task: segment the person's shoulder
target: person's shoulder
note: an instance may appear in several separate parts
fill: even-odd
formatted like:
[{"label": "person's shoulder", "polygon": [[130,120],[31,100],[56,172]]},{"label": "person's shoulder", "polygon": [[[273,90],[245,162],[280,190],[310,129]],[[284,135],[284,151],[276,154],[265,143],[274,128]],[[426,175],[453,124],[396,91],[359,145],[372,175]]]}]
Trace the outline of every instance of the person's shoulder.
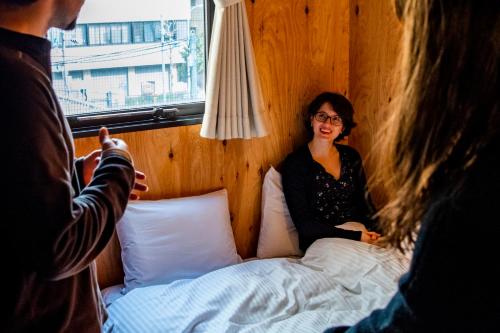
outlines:
[{"label": "person's shoulder", "polygon": [[293,168],[302,168],[306,167],[310,158],[310,155],[307,144],[296,149],[287,155],[283,162],[281,166],[282,169],[285,170]]},{"label": "person's shoulder", "polygon": [[36,136],[39,130],[43,128],[44,124],[53,123],[57,123],[59,120],[55,96],[51,87],[51,83],[45,74],[28,59],[22,53],[0,47],[0,94],[2,101],[3,121],[1,126],[3,130],[11,130],[14,128],[19,131],[23,131],[23,135],[28,136]]},{"label": "person's shoulder", "polygon": [[487,192],[492,195],[497,196],[500,191],[500,172],[498,172],[500,165],[500,136],[493,139],[478,153],[472,166],[469,168],[468,175],[465,180],[465,187],[474,195],[483,194]]},{"label": "person's shoulder", "polygon": [[361,160],[361,156],[357,150],[351,146],[346,145],[342,144],[336,144],[337,149],[341,152],[347,155],[353,159],[357,160]]},{"label": "person's shoulder", "polygon": [[25,106],[47,104],[53,104],[53,93],[50,79],[41,67],[37,66],[34,60],[27,55],[19,51],[0,46],[0,92],[1,96],[5,97],[4,106],[9,107],[20,105]]},{"label": "person's shoulder", "polygon": [[307,144],[306,144],[302,146],[301,146],[290,153],[286,156],[284,163],[294,163],[307,161],[308,158],[310,153],[309,152]]},{"label": "person's shoulder", "polygon": [[[452,226],[447,230],[463,230],[477,227],[483,230],[493,230],[500,231],[499,225],[494,217],[498,215],[498,210],[500,187],[500,175],[498,171],[500,167],[500,137],[490,142],[478,152],[472,164],[463,170],[450,181],[441,181],[439,187],[433,190],[429,206],[427,220],[431,222],[439,220]],[[480,238],[472,237],[473,241],[480,240],[483,245],[492,243],[498,232],[485,232]]]},{"label": "person's shoulder", "polygon": [[18,51],[3,47],[0,46],[0,81],[3,89],[11,90],[13,94],[23,94],[27,91],[32,92],[34,88],[45,90],[46,85],[50,85],[50,82],[40,69],[33,65],[26,55]]}]

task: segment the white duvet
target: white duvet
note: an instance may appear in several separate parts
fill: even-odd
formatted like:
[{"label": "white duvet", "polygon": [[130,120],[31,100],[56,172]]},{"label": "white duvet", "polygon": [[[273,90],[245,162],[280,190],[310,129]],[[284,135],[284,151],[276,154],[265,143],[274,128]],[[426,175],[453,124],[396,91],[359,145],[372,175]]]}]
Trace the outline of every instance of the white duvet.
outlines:
[{"label": "white duvet", "polygon": [[109,318],[105,323],[103,331],[116,333],[183,332],[320,332],[332,326],[353,324],[374,310],[385,306],[396,291],[398,278],[408,269],[408,259],[396,252],[359,242],[345,239],[334,238],[317,240],[307,251],[304,257],[298,260],[282,258],[250,261],[220,269],[193,280],[181,280],[168,284],[135,289],[117,300],[108,308]]}]

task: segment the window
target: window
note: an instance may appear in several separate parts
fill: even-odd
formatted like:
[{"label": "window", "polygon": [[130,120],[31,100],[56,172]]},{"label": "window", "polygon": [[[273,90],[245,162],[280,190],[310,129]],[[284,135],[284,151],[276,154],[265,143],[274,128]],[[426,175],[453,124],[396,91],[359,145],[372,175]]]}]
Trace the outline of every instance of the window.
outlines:
[{"label": "window", "polygon": [[136,43],[140,43],[144,42],[144,26],[143,22],[134,22],[132,23],[133,35],[133,42]]},{"label": "window", "polygon": [[56,29],[51,29],[48,34],[48,38],[52,43],[52,47],[62,48],[64,42],[64,47],[70,47],[83,46],[87,45],[87,27],[84,25],[77,25],[75,29],[71,31],[64,32],[60,30]]},{"label": "window", "polygon": [[155,22],[145,22],[143,23],[144,27],[144,41],[149,43],[153,42],[157,42],[161,40],[161,23],[162,22],[159,21]]},{"label": "window", "polygon": [[116,24],[111,24],[111,43],[114,44],[126,44],[130,43],[130,24],[128,23],[114,23]]},{"label": "window", "polygon": [[77,25],[75,29],[72,31],[67,33],[67,39],[69,43],[66,44],[67,47],[70,47],[83,46],[87,44],[87,39],[86,26],[82,25]]},{"label": "window", "polygon": [[116,132],[120,132],[197,123],[201,123],[205,97],[205,70],[207,58],[207,45],[213,12],[213,2],[209,0],[180,0],[176,1],[150,0],[138,10],[134,0],[87,0],[81,11],[76,28],[70,32],[51,28],[47,36],[52,43],[52,61],[53,83],[61,105],[76,137],[95,135],[101,126],[105,125]]}]

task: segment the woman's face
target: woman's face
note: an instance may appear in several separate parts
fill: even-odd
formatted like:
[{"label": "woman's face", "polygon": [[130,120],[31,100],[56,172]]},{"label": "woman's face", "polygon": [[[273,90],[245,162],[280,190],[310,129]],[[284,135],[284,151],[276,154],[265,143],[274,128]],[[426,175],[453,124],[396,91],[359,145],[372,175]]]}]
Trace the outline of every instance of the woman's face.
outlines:
[{"label": "woman's face", "polygon": [[334,110],[330,103],[326,102],[320,108],[316,114],[310,119],[314,134],[313,140],[327,140],[333,142],[342,132],[344,128],[343,125],[342,120],[338,114]]}]

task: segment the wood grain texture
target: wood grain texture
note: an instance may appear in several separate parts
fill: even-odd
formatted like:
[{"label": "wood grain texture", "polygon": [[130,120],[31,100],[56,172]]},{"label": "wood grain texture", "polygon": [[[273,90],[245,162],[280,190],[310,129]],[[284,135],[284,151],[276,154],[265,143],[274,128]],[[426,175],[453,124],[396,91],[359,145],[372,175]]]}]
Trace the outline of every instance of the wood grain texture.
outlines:
[{"label": "wood grain texture", "polygon": [[[355,110],[355,120],[358,124],[350,136],[349,143],[358,150],[364,160],[368,178],[374,169],[371,160],[370,150],[376,143],[376,134],[388,111],[395,99],[397,73],[399,58],[399,48],[402,31],[400,23],[396,17],[392,1],[350,0],[350,72],[349,83],[350,97]],[[379,206],[384,200],[384,194],[379,188],[373,188],[372,193],[375,204]]]},{"label": "wood grain texture", "polygon": [[[128,143],[137,168],[145,172],[150,190],[142,199],[170,198],[200,194],[227,187],[233,230],[238,251],[243,258],[255,255],[260,222],[261,191],[263,176],[270,166],[279,164],[289,152],[305,142],[305,133],[302,122],[304,109],[309,101],[322,91],[331,90],[347,93],[349,88],[349,1],[289,0],[247,0],[246,2],[256,59],[260,74],[266,107],[264,114],[270,135],[264,138],[249,140],[231,140],[226,142],[204,139],[199,136],[200,125],[138,132],[115,135]],[[123,282],[119,245],[115,237],[98,259],[98,272],[101,288]],[[85,154],[98,147],[98,138],[84,138],[75,141],[77,156]]]}]

